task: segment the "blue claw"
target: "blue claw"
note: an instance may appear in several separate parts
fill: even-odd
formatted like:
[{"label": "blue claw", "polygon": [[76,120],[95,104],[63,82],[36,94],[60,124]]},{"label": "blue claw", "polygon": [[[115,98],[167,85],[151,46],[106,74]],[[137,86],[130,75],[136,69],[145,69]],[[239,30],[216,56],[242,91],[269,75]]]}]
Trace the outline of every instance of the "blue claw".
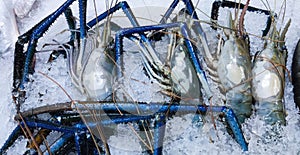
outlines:
[{"label": "blue claw", "polygon": [[226,120],[230,127],[233,132],[234,136],[236,140],[243,150],[244,151],[248,151],[248,144],[247,144],[242,132],[241,128],[238,122],[237,118],[232,109],[225,107],[224,107],[222,111],[224,112]]}]

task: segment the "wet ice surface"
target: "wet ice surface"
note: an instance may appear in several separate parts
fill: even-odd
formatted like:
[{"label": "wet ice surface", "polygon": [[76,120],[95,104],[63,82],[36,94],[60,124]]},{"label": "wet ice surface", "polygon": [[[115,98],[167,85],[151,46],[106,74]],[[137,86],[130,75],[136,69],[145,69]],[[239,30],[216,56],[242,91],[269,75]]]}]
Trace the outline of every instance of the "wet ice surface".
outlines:
[{"label": "wet ice surface", "polygon": [[[217,122],[217,130],[214,130],[211,123],[206,123],[202,128],[198,128],[191,122],[194,115],[187,115],[180,117],[174,117],[167,121],[167,127],[164,142],[164,153],[169,154],[242,154],[240,147],[228,134],[222,123]],[[294,105],[292,89],[291,83],[286,75],[285,103],[288,116],[286,117],[287,125],[277,130],[278,134],[274,133],[272,127],[264,125],[255,114],[242,125],[244,134],[249,144],[249,149],[248,154],[299,154],[300,135],[299,116]],[[69,101],[65,94],[54,84],[42,75],[37,72],[38,71],[45,73],[59,82],[74,99],[86,100],[72,84],[66,68],[66,61],[61,57],[51,64],[46,63],[50,52],[37,54],[36,72],[32,78],[34,82],[29,84],[28,102],[23,107],[23,109],[61,102]],[[0,77],[0,92],[1,96],[0,115],[0,121],[2,124],[0,135],[0,146],[4,143],[10,133],[17,124],[13,119],[15,112],[14,105],[11,99],[12,74],[13,60],[13,47],[11,41],[15,39],[16,32],[12,35],[7,35],[9,30],[7,24],[11,24],[10,18],[11,14],[5,14],[1,12],[0,19],[0,36],[1,40],[0,59],[1,72]],[[113,154],[140,154],[141,148],[139,141],[135,135],[126,125],[119,125],[115,134],[108,139]],[[48,2],[38,0],[33,5],[30,13],[22,18],[17,18],[17,24],[21,34],[33,26],[56,8],[64,2],[59,0]],[[288,31],[286,38],[286,44],[289,52],[288,56],[287,69],[290,69],[291,61],[294,49],[300,35],[299,25],[300,15],[298,15],[297,8],[300,4],[299,0],[287,1],[286,15],[284,19],[286,24],[287,19],[292,17],[292,23]],[[59,33],[66,28],[65,20],[62,16],[49,30],[39,43],[38,50],[41,50],[41,46],[46,43],[53,43],[51,39],[55,39],[61,42],[66,42],[68,33],[69,32]],[[247,12],[245,22],[246,31],[252,34],[261,35],[261,31],[265,26],[266,16]],[[133,7],[158,6],[162,7],[161,1],[155,0],[142,2],[135,0],[131,0],[127,2]],[[262,41],[256,37],[251,35],[251,52],[253,53],[258,50],[262,49]],[[210,15],[211,1],[205,0],[200,0],[197,8]],[[10,150],[10,154],[21,154],[24,150],[26,142],[21,139],[14,148]],[[221,9],[220,14],[220,24],[224,26],[225,20],[221,17],[225,17],[226,9]],[[136,94],[133,100],[151,100],[151,95],[143,97]],[[1,2],[1,7],[8,10],[13,9],[13,5]],[[214,36],[209,36],[212,31],[208,25],[203,24],[209,38],[214,38]],[[250,5],[263,7],[260,1],[250,2]],[[88,19],[94,16],[93,9],[89,9]],[[281,1],[276,1],[276,13],[279,10]],[[75,9],[74,14],[78,14],[77,3],[71,7]],[[103,5],[97,4],[99,12],[103,11]],[[203,20],[209,20],[205,15],[198,13]],[[172,2],[164,1],[165,9]],[[150,92],[135,91],[131,93],[141,94]],[[152,10],[147,9],[148,14],[155,19],[152,14]],[[138,89],[135,84],[129,89],[133,90]],[[136,67],[137,70],[141,68],[137,62]],[[271,7],[275,8],[272,0]],[[144,76],[138,80],[144,79],[147,81]],[[129,57],[135,54],[128,54]],[[265,136],[267,131],[269,136]]]}]

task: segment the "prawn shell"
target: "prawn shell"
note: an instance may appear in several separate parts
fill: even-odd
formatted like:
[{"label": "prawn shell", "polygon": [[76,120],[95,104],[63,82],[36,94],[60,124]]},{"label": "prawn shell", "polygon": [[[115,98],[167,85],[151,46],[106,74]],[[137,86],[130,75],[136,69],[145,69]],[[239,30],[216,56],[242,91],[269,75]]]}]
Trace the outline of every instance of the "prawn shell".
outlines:
[{"label": "prawn shell", "polygon": [[229,35],[229,40],[225,41],[224,45],[221,50],[220,58],[219,58],[217,71],[220,78],[221,83],[226,92],[226,105],[233,109],[236,114],[238,119],[240,123],[243,123],[246,118],[250,117],[252,109],[252,105],[251,84],[250,80],[251,74],[251,64],[248,46],[244,39],[237,38],[233,35]]},{"label": "prawn shell", "polygon": [[284,71],[283,66],[285,66],[285,58],[278,48],[275,48],[274,43],[269,43],[266,48],[257,55],[254,61],[252,72],[253,76],[252,84],[252,88],[253,96],[256,102],[256,110],[258,115],[263,117],[266,123],[271,124],[278,122],[285,125],[285,121],[284,106],[282,100],[283,99],[285,82]]}]

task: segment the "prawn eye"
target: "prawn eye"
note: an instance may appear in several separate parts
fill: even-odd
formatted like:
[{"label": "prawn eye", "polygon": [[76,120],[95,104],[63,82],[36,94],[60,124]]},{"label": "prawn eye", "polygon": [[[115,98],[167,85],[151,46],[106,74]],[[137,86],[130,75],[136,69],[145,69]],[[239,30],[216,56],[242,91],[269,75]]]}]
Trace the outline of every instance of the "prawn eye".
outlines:
[{"label": "prawn eye", "polygon": [[287,48],[284,44],[283,46],[281,46],[280,50],[282,53],[287,52]]}]

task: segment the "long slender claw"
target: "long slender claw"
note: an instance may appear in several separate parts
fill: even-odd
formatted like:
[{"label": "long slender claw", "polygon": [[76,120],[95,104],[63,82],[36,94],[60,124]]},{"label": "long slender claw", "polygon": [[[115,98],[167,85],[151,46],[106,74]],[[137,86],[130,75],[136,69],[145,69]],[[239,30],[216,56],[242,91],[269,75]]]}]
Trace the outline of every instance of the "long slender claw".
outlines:
[{"label": "long slender claw", "polygon": [[[13,91],[12,93],[14,100],[15,98],[16,108],[18,112],[20,109],[21,103],[22,105],[25,101],[25,84],[29,81],[28,76],[34,72],[34,55],[36,51],[36,48],[38,40],[48,29],[55,20],[63,13],[68,10],[69,6],[76,0],[67,0],[65,3],[54,12],[45,18],[31,29],[19,37],[18,36],[18,40],[15,45],[15,53],[14,57],[15,57],[14,65],[13,86]],[[23,53],[25,43],[28,43],[28,48],[25,54],[24,51]]]},{"label": "long slender claw", "polygon": [[156,118],[155,117],[154,128],[154,140],[153,145],[154,149],[153,154],[156,155],[160,155],[162,153],[163,147],[163,141],[165,133],[166,125],[166,118],[165,114],[158,114]]},{"label": "long slender claw", "polygon": [[[58,141],[51,148],[52,151],[57,150],[65,141],[71,137],[74,137],[74,133],[86,131],[88,127],[89,128],[93,128],[99,125],[100,122],[103,125],[118,124],[122,123],[135,122],[139,121],[144,120],[156,119],[155,138],[154,136],[155,149],[158,149],[153,152],[161,153],[163,137],[165,129],[166,117],[172,116],[165,113],[172,114],[182,114],[195,113],[199,112],[204,114],[210,111],[218,113],[224,113],[229,126],[233,132],[235,137],[237,141],[244,151],[247,151],[248,147],[239,125],[236,117],[232,109],[228,108],[224,106],[207,106],[200,103],[197,107],[193,104],[189,104],[181,105],[177,103],[171,103],[173,104],[165,103],[146,103],[142,102],[138,103],[122,103],[106,102],[102,101],[100,105],[98,102],[96,107],[93,103],[83,105],[76,102],[72,104],[63,104],[60,110],[73,108],[80,111],[85,110],[92,107],[94,111],[104,111],[109,114],[110,118],[95,122],[78,123],[73,126],[66,126],[52,122],[45,121],[39,120],[31,120],[27,119],[23,122],[16,128],[8,139],[5,144],[0,150],[3,154],[15,141],[20,135],[21,130],[20,126],[24,126],[25,123],[29,128],[35,128],[37,127],[54,131],[63,132],[65,136]],[[60,117],[61,122],[69,122],[64,119],[69,119],[69,117]],[[34,115],[38,114],[47,113],[47,111],[42,111],[38,109],[39,113],[35,113]],[[28,111],[29,112],[37,111],[34,108]],[[121,111],[125,115],[119,115]],[[50,109],[45,107],[41,109]],[[137,108],[139,112],[137,114]]]},{"label": "long slender claw", "polygon": [[[69,142],[74,136],[72,133],[66,133],[62,135],[61,138],[56,141],[55,142],[52,146],[50,150],[51,153],[54,153],[59,151],[60,149],[61,148]],[[44,153],[47,155],[50,153],[46,152]]]},{"label": "long slender claw", "polygon": [[[142,103],[135,104],[134,102],[133,104],[127,103],[118,103],[117,105],[113,103],[111,104],[107,103],[105,104],[101,104],[94,110],[102,110],[111,113],[119,113],[120,111],[123,113],[128,113],[135,114],[138,108],[141,114],[150,114],[152,113],[156,115],[161,116],[160,114],[165,112],[181,114],[194,113],[198,111],[202,113],[206,113],[206,112],[210,111],[218,113],[224,113],[225,115],[226,121],[228,122],[229,126],[233,132],[234,136],[239,144],[243,150],[243,151],[247,151],[248,150],[248,146],[246,141],[243,135],[242,131],[235,114],[234,114],[233,110],[224,106],[212,106],[200,105],[196,106],[193,104],[189,105],[189,104],[182,105],[174,103],[175,104],[170,104],[152,103],[148,104]],[[88,105],[81,106],[83,105],[78,104],[76,105],[78,109],[84,108]]]},{"label": "long slender claw", "polygon": [[53,22],[70,6],[75,0],[68,0],[58,9],[53,13],[47,17],[47,21],[46,18],[33,29],[32,32],[29,42],[28,49],[26,54],[26,58],[23,71],[21,82],[19,87],[22,91],[24,89],[24,85],[28,80],[28,75],[30,67],[32,62],[33,56],[36,50],[35,50],[37,43],[38,39],[45,33]]},{"label": "long slender claw", "polygon": [[[211,20],[213,24],[212,28],[215,29],[217,29],[217,24],[219,8],[221,7],[226,8],[224,7],[233,8],[237,8],[237,6],[241,6],[238,8],[242,9],[246,6],[244,4],[231,1],[226,0],[218,1],[220,0],[216,1],[212,4],[211,19]],[[270,10],[265,10],[258,8],[250,6],[247,6],[247,11],[255,12],[259,12],[264,14],[266,15],[270,15]],[[268,18],[268,20],[265,31],[264,29],[263,31],[263,35],[264,37],[269,30],[270,26],[270,22],[269,20],[272,18]]]},{"label": "long slender claw", "polygon": [[234,136],[236,140],[239,144],[242,147],[243,151],[248,151],[248,144],[247,144],[242,132],[241,128],[239,124],[235,114],[234,114],[233,110],[228,108],[224,108],[223,111],[226,117],[226,119],[230,127],[233,132]]},{"label": "long slender claw", "polygon": [[22,131],[20,126],[17,126],[12,132],[8,138],[5,142],[1,149],[0,150],[0,154],[4,154],[8,148],[14,144],[14,143],[23,132]]},{"label": "long slender claw", "polygon": [[87,0],[79,0],[79,11],[80,27],[80,39],[82,39],[86,38],[87,29],[86,20],[86,12]]}]

